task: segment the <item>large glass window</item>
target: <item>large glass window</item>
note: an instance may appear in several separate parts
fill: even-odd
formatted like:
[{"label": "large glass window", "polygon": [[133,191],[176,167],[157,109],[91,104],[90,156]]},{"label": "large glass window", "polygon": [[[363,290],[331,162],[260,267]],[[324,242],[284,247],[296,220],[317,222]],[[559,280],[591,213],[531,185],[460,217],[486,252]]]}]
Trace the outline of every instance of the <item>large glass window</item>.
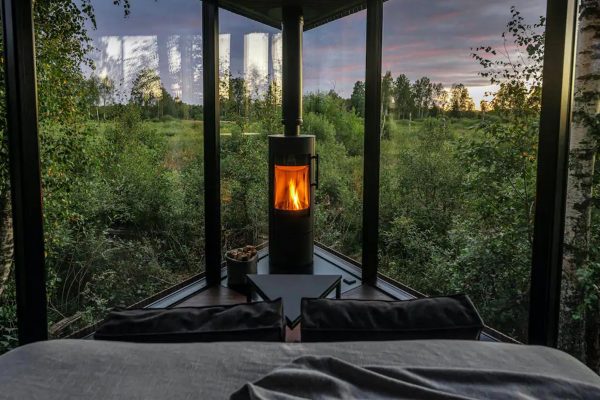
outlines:
[{"label": "large glass window", "polygon": [[181,0],[165,2],[110,2],[93,0],[87,8],[87,2],[35,2],[35,16],[40,135],[50,336],[61,337],[103,317],[114,306],[129,306],[197,274],[204,269],[203,250],[202,80],[201,3],[194,0]]},{"label": "large glass window", "polygon": [[521,340],[526,340],[534,204],[545,1],[501,3],[489,1],[471,3],[432,1],[420,4],[391,0],[384,4],[383,73],[383,123],[381,149],[380,227],[381,271],[428,295],[438,295],[465,292],[471,297],[488,325]]},{"label": "large glass window", "polygon": [[281,67],[282,59],[281,34],[279,30],[222,9],[219,18],[220,27],[219,52],[221,115],[221,200],[223,235],[223,251],[247,245],[258,245],[268,240],[268,193],[267,174],[268,152],[267,135],[282,133],[281,114]]},{"label": "large glass window", "polygon": [[365,34],[366,11],[362,11],[305,32],[304,37],[304,110],[302,132],[315,135],[320,161],[320,184],[316,192],[315,240],[355,259],[360,262],[361,254],[363,159],[364,127],[364,87],[366,38]]}]

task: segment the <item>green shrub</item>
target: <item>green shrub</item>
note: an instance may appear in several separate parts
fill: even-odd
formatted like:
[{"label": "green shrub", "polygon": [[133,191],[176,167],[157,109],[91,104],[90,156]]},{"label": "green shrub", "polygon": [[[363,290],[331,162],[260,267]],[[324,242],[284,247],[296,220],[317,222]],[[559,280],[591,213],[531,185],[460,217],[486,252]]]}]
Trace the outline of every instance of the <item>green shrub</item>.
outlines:
[{"label": "green shrub", "polygon": [[16,299],[14,273],[11,273],[3,288],[5,289],[0,296],[0,354],[1,354],[17,346],[18,344],[16,305]]},{"label": "green shrub", "polygon": [[335,139],[335,128],[331,122],[323,115],[312,112],[308,112],[303,119],[303,124],[302,129],[304,133],[309,134],[315,135],[317,141],[329,141]]},{"label": "green shrub", "polygon": [[177,120],[171,115],[164,115],[159,118],[160,122],[171,122]]}]

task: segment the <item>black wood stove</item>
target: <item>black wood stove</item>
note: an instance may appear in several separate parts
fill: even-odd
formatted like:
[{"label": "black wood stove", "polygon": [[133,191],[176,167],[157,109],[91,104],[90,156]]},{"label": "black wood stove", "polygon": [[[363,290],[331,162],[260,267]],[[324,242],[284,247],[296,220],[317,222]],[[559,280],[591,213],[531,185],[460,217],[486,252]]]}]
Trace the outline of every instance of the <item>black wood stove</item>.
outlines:
[{"label": "black wood stove", "polygon": [[283,56],[282,75],[283,81],[282,104],[284,135],[269,135],[269,271],[273,274],[289,273],[294,274],[313,273],[314,210],[315,189],[318,185],[318,158],[315,152],[315,137],[311,135],[300,135],[300,128],[302,121],[302,48],[303,18],[301,8],[289,6],[282,9],[282,44]]}]

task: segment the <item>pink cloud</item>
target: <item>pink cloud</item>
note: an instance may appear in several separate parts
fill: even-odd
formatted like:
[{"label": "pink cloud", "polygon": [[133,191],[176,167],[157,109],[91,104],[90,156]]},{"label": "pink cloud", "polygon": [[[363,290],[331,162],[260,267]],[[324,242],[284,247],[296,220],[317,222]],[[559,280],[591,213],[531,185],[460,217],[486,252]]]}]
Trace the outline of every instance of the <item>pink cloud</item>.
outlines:
[{"label": "pink cloud", "polygon": [[[424,41],[415,41],[413,42],[400,44],[388,45],[384,45],[383,50],[384,53],[393,52],[405,51],[407,49],[417,47],[423,47],[428,45],[428,42]],[[384,43],[385,41],[385,36],[384,38]]]},{"label": "pink cloud", "polygon": [[481,35],[464,36],[464,38],[470,40],[474,42],[480,42],[497,41],[501,39],[499,34],[479,34]]},{"label": "pink cloud", "polygon": [[365,67],[364,61],[363,63],[351,64],[347,64],[329,69],[331,71],[335,74],[350,73],[348,72],[364,71]]},{"label": "pink cloud", "polygon": [[438,23],[443,22],[447,20],[452,19],[462,14],[461,13],[460,11],[451,11],[449,12],[432,15],[429,19],[430,22]]},{"label": "pink cloud", "polygon": [[444,48],[431,48],[429,49],[417,49],[406,51],[394,53],[385,53],[384,58],[385,62],[404,61],[428,58],[433,58],[440,59],[444,57],[449,57],[456,58],[457,53],[456,49]]}]

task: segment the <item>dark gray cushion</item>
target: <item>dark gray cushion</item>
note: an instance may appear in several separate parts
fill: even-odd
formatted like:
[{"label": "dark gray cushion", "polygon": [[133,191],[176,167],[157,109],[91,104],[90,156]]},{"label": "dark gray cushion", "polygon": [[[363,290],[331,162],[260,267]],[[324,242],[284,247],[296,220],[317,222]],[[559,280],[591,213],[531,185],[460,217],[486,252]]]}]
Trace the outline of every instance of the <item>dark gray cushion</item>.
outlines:
[{"label": "dark gray cushion", "polygon": [[404,301],[314,299],[302,299],[301,341],[306,342],[333,341],[360,341],[434,339],[478,339],[483,326],[483,321],[468,296],[462,294],[453,296],[424,298]]},{"label": "dark gray cushion", "polygon": [[94,335],[95,339],[140,342],[201,342],[224,341],[285,341],[285,328],[281,299],[275,301],[221,306],[176,308],[168,309],[133,309],[111,312],[99,327]]}]

